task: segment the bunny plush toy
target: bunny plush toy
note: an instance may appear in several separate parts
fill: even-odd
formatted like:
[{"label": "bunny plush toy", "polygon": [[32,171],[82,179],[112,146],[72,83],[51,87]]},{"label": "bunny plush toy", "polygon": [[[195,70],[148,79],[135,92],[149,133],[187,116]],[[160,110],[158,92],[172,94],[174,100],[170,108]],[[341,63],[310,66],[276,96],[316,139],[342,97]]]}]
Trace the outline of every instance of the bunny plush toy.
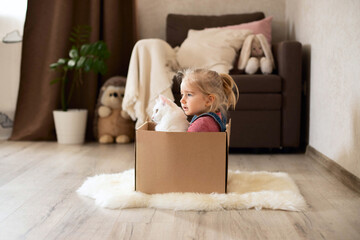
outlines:
[{"label": "bunny plush toy", "polygon": [[263,74],[271,74],[275,66],[273,56],[269,44],[263,34],[255,34],[257,35],[252,34],[247,37],[244,42],[243,47],[242,47],[238,64],[238,69],[243,70],[248,74],[253,74],[257,72],[259,68]]}]

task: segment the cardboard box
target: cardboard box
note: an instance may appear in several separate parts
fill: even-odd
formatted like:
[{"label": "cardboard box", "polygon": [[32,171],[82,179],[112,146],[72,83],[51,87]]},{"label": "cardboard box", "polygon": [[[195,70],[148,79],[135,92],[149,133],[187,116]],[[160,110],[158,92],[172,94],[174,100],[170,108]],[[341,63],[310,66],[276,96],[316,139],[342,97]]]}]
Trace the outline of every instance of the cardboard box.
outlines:
[{"label": "cardboard box", "polygon": [[182,132],[158,132],[154,130],[155,124],[151,122],[146,122],[136,130],[135,159],[135,190],[150,194],[175,192],[222,193],[226,193],[227,181],[228,147],[228,142],[230,134],[230,124],[228,124],[226,132],[198,132],[194,133]]}]

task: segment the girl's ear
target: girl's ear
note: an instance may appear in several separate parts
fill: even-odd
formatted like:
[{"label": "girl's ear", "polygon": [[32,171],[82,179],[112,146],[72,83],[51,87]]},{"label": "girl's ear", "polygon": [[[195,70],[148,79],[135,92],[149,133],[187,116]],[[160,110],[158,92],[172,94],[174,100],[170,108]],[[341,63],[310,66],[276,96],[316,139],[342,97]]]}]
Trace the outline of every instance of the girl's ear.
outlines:
[{"label": "girl's ear", "polygon": [[208,95],[207,98],[206,105],[207,107],[212,105],[215,99],[215,96],[212,94]]}]

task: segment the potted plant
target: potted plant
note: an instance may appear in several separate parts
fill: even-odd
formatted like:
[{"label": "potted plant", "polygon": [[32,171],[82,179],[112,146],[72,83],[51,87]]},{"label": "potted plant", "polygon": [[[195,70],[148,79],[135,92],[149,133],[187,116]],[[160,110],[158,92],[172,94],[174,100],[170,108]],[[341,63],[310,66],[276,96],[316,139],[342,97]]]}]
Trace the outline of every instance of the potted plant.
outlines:
[{"label": "potted plant", "polygon": [[90,26],[85,26],[81,25],[73,28],[69,39],[72,44],[68,58],[61,58],[56,62],[49,65],[51,69],[60,71],[61,75],[50,82],[51,84],[60,83],[61,87],[61,91],[60,95],[61,99],[61,110],[54,110],[53,113],[58,142],[64,144],[76,144],[84,142],[87,116],[87,109],[68,109],[75,87],[81,85],[83,82],[83,74],[92,70],[95,73],[106,74],[107,68],[105,61],[110,55],[105,42],[99,41],[92,43],[88,43],[88,41],[91,30]]}]

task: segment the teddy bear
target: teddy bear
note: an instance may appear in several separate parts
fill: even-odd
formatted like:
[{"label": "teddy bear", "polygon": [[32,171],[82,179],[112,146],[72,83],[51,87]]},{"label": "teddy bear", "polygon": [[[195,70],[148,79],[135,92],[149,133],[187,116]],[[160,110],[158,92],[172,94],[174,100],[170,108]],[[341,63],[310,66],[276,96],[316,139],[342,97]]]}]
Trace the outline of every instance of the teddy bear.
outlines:
[{"label": "teddy bear", "polygon": [[126,112],[122,110],[122,102],[124,95],[125,90],[126,78],[118,76],[114,76],[107,80],[103,85],[100,90],[97,105],[95,110],[94,129],[94,134],[100,143],[126,143],[130,142],[134,140],[135,132],[135,124],[130,117]]},{"label": "teddy bear", "polygon": [[248,74],[253,74],[257,72],[259,68],[263,74],[268,74],[272,73],[272,72],[275,67],[274,61],[270,46],[263,34],[252,34],[247,36],[242,47],[238,64],[238,69],[244,71]]}]

